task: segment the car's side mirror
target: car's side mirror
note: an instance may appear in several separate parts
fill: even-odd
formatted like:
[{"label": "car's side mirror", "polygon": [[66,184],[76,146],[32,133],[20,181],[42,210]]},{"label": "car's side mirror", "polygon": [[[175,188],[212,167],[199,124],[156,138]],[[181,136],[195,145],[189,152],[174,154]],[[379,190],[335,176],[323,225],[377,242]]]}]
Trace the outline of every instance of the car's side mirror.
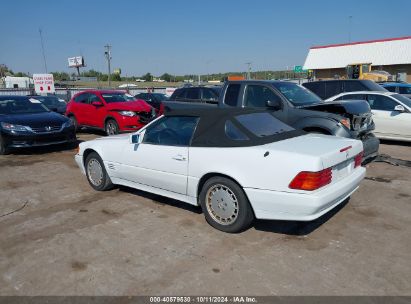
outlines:
[{"label": "car's side mirror", "polygon": [[138,134],[131,134],[130,137],[130,143],[133,144],[139,144],[140,142],[140,135]]},{"label": "car's side mirror", "polygon": [[281,103],[277,100],[267,100],[266,103],[267,107],[275,109],[280,109],[281,107]]},{"label": "car's side mirror", "polygon": [[92,103],[92,105],[97,107],[98,106],[103,106],[103,103],[100,101],[92,101],[91,105]]},{"label": "car's side mirror", "polygon": [[405,110],[404,106],[400,105],[396,105],[394,109],[394,111],[403,112],[405,112]]},{"label": "car's side mirror", "polygon": [[55,107],[49,109],[54,112],[58,112],[58,109]]}]

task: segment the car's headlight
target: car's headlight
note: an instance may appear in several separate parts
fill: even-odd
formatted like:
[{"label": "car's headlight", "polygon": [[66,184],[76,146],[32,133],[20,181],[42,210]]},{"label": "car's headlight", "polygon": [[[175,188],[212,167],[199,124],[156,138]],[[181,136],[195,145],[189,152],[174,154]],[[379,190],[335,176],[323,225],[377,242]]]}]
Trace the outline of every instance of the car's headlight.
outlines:
[{"label": "car's headlight", "polygon": [[346,128],[350,129],[350,119],[348,118],[344,118],[340,120],[340,123],[346,127]]},{"label": "car's headlight", "polygon": [[3,129],[8,131],[23,132],[32,131],[30,127],[26,126],[18,125],[5,122],[1,122],[1,125]]},{"label": "car's headlight", "polygon": [[74,125],[74,121],[71,119],[69,119],[69,120],[64,123],[63,122],[63,127],[65,128],[70,127]]},{"label": "car's headlight", "polygon": [[135,112],[131,111],[119,111],[119,114],[124,116],[133,117],[131,116],[136,116]]}]

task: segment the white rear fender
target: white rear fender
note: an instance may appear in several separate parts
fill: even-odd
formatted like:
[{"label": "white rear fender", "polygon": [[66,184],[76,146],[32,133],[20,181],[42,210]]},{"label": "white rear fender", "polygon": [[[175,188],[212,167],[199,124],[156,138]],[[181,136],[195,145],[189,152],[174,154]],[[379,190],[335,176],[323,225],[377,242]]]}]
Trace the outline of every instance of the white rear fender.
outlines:
[{"label": "white rear fender", "polygon": [[319,157],[303,155],[291,155],[294,153],[285,152],[253,147],[245,148],[190,148],[188,182],[188,195],[193,196],[197,196],[197,191],[198,183],[203,176],[210,173],[216,173],[228,176],[239,183],[244,188],[248,187],[251,188],[268,189],[280,191],[287,191],[290,181],[304,168],[308,171],[320,171],[323,166]]}]

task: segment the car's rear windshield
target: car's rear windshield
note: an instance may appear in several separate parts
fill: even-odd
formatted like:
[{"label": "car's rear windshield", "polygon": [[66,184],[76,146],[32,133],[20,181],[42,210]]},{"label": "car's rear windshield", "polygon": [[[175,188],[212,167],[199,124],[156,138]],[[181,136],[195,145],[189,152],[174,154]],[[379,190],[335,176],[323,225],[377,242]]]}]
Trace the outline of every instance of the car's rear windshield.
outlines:
[{"label": "car's rear windshield", "polygon": [[411,99],[405,96],[398,94],[394,94],[391,96],[398,100],[404,104],[408,107],[411,108]]},{"label": "car's rear windshield", "polygon": [[309,90],[301,86],[294,83],[288,82],[277,82],[272,85],[283,94],[287,100],[289,100],[292,104],[296,106],[300,106],[312,104],[322,102],[321,98],[320,98]]},{"label": "car's rear windshield", "polygon": [[132,101],[136,100],[136,98],[129,94],[125,93],[118,93],[112,92],[114,93],[102,93],[102,96],[107,103],[121,102],[125,102]]},{"label": "car's rear windshield", "polygon": [[258,137],[272,136],[273,135],[291,131],[296,130],[288,125],[275,118],[271,113],[266,112],[264,113],[256,113],[244,114],[236,116],[235,119],[243,126],[249,131]]},{"label": "car's rear windshield", "polygon": [[0,115],[21,114],[29,114],[36,113],[49,112],[48,108],[44,105],[38,100],[33,98],[23,98],[25,99],[20,98],[16,99],[12,98],[0,98]]},{"label": "car's rear windshield", "polygon": [[368,89],[368,90],[373,91],[385,91],[383,92],[389,91],[382,86],[378,84],[373,81],[369,80],[365,80],[364,79],[363,84],[365,84]]}]

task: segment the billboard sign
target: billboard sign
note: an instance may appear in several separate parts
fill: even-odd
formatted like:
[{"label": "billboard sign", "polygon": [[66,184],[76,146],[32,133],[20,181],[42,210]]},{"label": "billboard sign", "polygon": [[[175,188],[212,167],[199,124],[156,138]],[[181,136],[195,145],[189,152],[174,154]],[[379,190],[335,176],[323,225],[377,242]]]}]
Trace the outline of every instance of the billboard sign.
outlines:
[{"label": "billboard sign", "polygon": [[55,93],[54,80],[53,75],[51,74],[33,74],[33,79],[35,91],[38,94]]},{"label": "billboard sign", "polygon": [[68,66],[71,67],[83,67],[85,66],[84,62],[84,58],[81,56],[75,56],[77,57],[72,57],[68,58]]}]

